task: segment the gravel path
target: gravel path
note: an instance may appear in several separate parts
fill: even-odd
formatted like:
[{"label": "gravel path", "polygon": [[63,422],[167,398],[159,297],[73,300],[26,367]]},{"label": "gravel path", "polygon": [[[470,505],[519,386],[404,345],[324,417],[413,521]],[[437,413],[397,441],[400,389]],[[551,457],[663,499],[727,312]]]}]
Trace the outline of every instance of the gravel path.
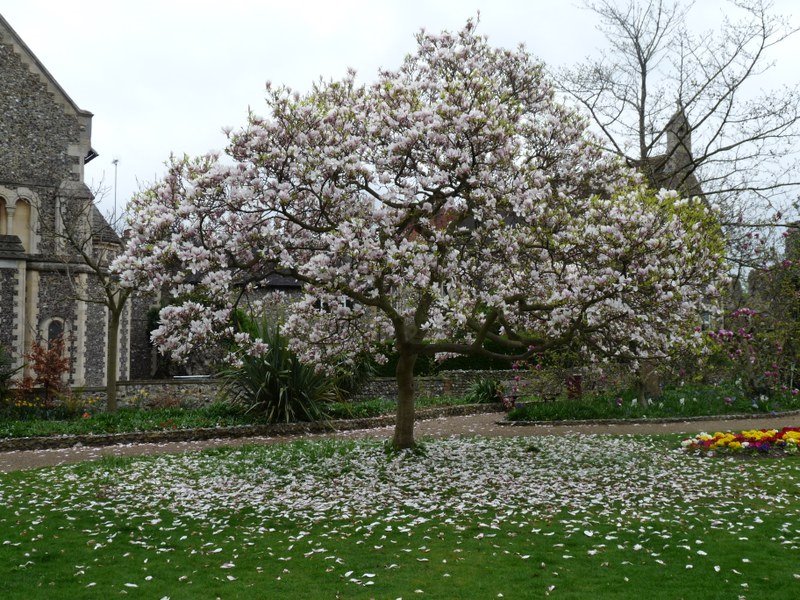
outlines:
[{"label": "gravel path", "polygon": [[[503,426],[496,423],[503,415],[495,413],[464,416],[446,417],[416,422],[416,437],[445,437],[461,435],[479,435],[499,437],[583,434],[651,434],[712,432],[716,431],[770,428],[800,425],[800,416],[734,420],[715,420],[663,423]],[[237,446],[245,444],[264,444],[279,443],[301,439],[339,439],[372,438],[386,439],[392,436],[393,426],[379,428],[344,432],[268,437],[256,437],[233,439],[217,439],[198,441],[133,444],[99,447],[87,447],[79,446],[66,449],[58,449],[0,452],[0,472],[6,472],[80,462],[90,460],[96,460],[104,456],[130,456],[188,452],[223,446]]]}]

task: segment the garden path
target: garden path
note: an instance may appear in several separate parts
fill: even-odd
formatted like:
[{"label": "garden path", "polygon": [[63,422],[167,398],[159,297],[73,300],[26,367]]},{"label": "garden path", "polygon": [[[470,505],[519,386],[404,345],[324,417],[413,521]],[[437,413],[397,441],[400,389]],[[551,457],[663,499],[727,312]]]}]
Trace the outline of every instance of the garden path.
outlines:
[{"label": "garden path", "polygon": [[[501,417],[496,413],[445,417],[416,422],[416,432],[417,438],[428,437],[470,436],[475,435],[498,437],[587,434],[652,434],[712,432],[716,431],[771,428],[779,428],[785,426],[800,426],[800,416],[734,420],[720,420],[712,419],[699,421],[659,423],[522,425],[518,426],[498,425],[498,421]],[[198,441],[130,444],[100,447],[90,447],[78,446],[65,449],[52,449],[0,452],[0,472],[6,472],[80,462],[99,459],[104,456],[130,456],[189,452],[215,447],[278,443],[302,439],[319,439],[390,438],[393,431],[393,426],[379,428],[318,434],[303,434],[287,436],[214,439]]]}]

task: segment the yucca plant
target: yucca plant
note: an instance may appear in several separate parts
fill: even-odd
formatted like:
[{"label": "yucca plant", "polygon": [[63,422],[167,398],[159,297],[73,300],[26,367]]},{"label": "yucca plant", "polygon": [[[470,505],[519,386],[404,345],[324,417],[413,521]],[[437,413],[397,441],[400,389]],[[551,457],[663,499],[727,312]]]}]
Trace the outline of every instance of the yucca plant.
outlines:
[{"label": "yucca plant", "polygon": [[240,365],[223,370],[220,375],[223,381],[223,392],[228,399],[249,406],[248,410],[261,415],[269,422],[311,421],[323,418],[322,404],[336,398],[335,389],[330,379],[316,371],[312,366],[302,363],[294,353],[289,350],[287,339],[281,335],[279,325],[271,322],[266,316],[256,319],[237,312],[235,323],[237,329],[263,341],[269,348],[265,354],[254,356],[244,353]]},{"label": "yucca plant", "polygon": [[467,397],[471,403],[493,403],[500,402],[503,396],[501,383],[496,380],[490,379],[481,379],[473,384],[467,394]]}]

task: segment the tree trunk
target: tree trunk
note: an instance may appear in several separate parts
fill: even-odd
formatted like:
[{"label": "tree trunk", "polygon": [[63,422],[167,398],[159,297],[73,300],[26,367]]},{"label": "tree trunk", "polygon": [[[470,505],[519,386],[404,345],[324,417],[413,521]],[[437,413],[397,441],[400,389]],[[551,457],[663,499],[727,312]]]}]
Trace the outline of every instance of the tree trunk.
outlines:
[{"label": "tree trunk", "polygon": [[651,400],[660,398],[661,394],[661,379],[657,370],[658,364],[654,359],[645,359],[641,361],[639,371],[638,394],[641,405],[646,407],[649,406]]},{"label": "tree trunk", "polygon": [[414,424],[415,420],[414,409],[415,383],[413,369],[418,355],[401,352],[396,371],[396,379],[398,387],[398,393],[396,421],[393,443],[395,449],[411,448],[415,446],[414,435]]},{"label": "tree trunk", "polygon": [[117,391],[118,361],[118,342],[120,318],[120,311],[110,310],[109,328],[107,334],[107,342],[108,346],[106,370],[106,408],[107,412],[113,413],[117,411]]}]

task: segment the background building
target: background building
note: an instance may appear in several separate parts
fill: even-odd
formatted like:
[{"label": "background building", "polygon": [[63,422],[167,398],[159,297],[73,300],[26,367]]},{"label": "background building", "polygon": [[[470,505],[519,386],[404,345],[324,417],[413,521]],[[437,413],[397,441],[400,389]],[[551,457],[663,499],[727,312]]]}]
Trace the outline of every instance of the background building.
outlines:
[{"label": "background building", "polygon": [[[96,386],[105,384],[106,373],[108,310],[99,300],[100,283],[65,234],[84,233],[82,248],[93,256],[109,256],[121,248],[121,241],[93,204],[93,195],[84,182],[84,165],[98,156],[91,145],[92,114],[78,107],[4,19],[0,15],[0,342],[19,364],[35,342],[63,336],[72,361],[70,384],[74,386]],[[121,326],[119,348],[119,378],[127,378],[130,373],[129,331],[131,319],[129,306]]]}]

